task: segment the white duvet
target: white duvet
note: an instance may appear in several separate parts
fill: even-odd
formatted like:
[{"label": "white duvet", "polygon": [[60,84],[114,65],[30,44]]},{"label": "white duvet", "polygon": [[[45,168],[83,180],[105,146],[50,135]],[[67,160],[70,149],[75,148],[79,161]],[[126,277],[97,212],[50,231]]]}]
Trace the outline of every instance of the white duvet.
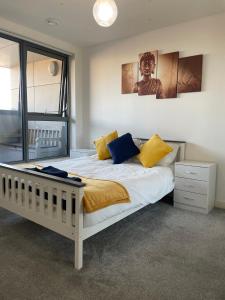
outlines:
[{"label": "white duvet", "polygon": [[122,184],[127,190],[130,196],[131,203],[113,205],[102,209],[92,213],[86,213],[84,217],[84,226],[86,227],[94,225],[130,209],[138,206],[143,207],[151,203],[154,203],[158,201],[174,189],[174,177],[171,168],[158,166],[151,168],[144,168],[141,164],[133,162],[128,162],[121,164],[112,165],[112,160],[106,160],[104,161],[98,160],[96,155],[84,157],[73,159],[69,159],[62,161],[42,163],[43,166],[51,165],[55,167],[69,172],[74,173],[91,178],[114,180]]}]

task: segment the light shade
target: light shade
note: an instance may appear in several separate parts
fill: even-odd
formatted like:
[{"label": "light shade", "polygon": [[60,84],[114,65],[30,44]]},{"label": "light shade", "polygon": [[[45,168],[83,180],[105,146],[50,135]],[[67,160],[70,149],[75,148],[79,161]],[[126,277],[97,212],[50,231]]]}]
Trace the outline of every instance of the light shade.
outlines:
[{"label": "light shade", "polygon": [[114,0],[96,0],[96,1],[93,8],[93,14],[94,18],[99,25],[104,27],[108,27],[112,25],[115,21],[117,17],[118,13],[116,4]]}]

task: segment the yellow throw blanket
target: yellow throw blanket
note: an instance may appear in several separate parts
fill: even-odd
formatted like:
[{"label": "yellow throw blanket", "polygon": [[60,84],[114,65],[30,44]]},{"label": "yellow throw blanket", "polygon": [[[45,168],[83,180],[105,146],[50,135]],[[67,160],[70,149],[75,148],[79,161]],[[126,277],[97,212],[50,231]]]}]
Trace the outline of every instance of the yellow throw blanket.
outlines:
[{"label": "yellow throw blanket", "polygon": [[[90,213],[103,208],[114,204],[125,203],[130,202],[130,198],[128,193],[124,186],[117,182],[108,180],[93,179],[79,176],[86,185],[84,188],[84,192],[83,201],[84,208],[87,213]],[[70,173],[69,175],[78,176]]]},{"label": "yellow throw blanket", "polygon": [[[69,173],[69,176],[73,177],[74,176],[80,177],[82,180],[82,182],[86,184],[84,187],[83,205],[84,205],[85,212],[90,213],[108,206],[121,203],[129,203],[130,199],[129,195],[125,187],[121,184],[117,182],[109,180],[93,179],[81,176],[77,174],[73,173]],[[43,166],[35,164],[35,167],[42,168]]]}]

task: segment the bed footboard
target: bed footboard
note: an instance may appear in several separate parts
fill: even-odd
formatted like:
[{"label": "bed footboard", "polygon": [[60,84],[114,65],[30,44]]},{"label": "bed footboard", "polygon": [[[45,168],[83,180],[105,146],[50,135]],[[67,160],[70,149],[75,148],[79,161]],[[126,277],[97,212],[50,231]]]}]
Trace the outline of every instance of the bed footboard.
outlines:
[{"label": "bed footboard", "polygon": [[64,179],[23,169],[19,169],[5,164],[0,164],[0,206],[27,219],[32,221],[75,241],[75,268],[79,270],[82,266],[83,244],[82,234],[83,228],[83,206],[82,201],[84,184],[67,179]]}]

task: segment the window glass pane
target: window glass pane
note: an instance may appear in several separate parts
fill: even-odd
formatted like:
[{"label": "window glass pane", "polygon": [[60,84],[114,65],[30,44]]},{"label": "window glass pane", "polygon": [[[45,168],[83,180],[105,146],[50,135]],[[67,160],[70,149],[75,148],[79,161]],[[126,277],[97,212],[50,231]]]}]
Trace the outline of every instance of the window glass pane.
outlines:
[{"label": "window glass pane", "polygon": [[39,159],[48,157],[59,156],[63,156],[67,155],[67,123],[59,121],[28,121],[28,145],[29,159]]},{"label": "window glass pane", "polygon": [[45,56],[34,52],[28,51],[27,54],[27,98],[28,112],[32,113],[37,113],[58,114],[59,112],[60,91],[61,85],[62,61]]},{"label": "window glass pane", "polygon": [[23,146],[22,133],[22,126],[21,107],[19,98],[20,76],[19,44],[10,40],[0,38],[0,161],[5,162],[18,161],[23,159],[22,144]]}]

